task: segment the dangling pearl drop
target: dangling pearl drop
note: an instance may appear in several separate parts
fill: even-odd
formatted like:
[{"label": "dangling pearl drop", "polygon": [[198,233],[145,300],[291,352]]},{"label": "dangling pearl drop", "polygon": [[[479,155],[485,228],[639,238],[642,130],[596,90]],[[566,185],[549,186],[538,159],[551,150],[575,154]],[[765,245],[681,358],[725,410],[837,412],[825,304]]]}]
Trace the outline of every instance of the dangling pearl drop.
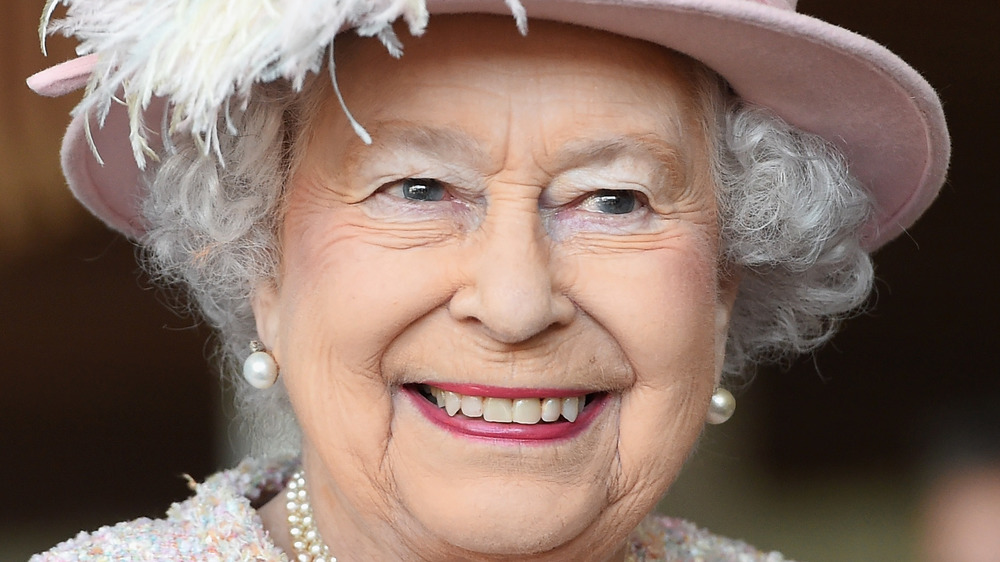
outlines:
[{"label": "dangling pearl drop", "polygon": [[254,387],[260,389],[265,389],[270,387],[276,382],[278,375],[278,365],[272,356],[267,352],[263,350],[263,345],[255,341],[251,343],[252,352],[246,359],[243,366],[243,376]]},{"label": "dangling pearl drop", "polygon": [[734,414],[736,407],[736,401],[733,395],[727,390],[723,388],[718,388],[713,392],[706,421],[710,424],[716,425],[724,423]]}]

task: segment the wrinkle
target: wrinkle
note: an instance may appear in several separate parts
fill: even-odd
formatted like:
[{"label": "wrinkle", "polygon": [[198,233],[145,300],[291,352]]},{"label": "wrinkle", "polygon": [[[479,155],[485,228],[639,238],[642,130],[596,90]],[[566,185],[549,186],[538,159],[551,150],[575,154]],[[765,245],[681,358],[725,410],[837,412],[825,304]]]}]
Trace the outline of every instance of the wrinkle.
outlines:
[{"label": "wrinkle", "polygon": [[405,250],[421,248],[436,247],[451,242],[454,238],[456,233],[454,228],[442,228],[442,226],[431,223],[411,223],[395,225],[398,227],[390,230],[364,225],[355,226],[356,231],[346,237],[364,240],[366,244],[392,250]]},{"label": "wrinkle", "polygon": [[[584,255],[602,257],[639,252],[669,251],[693,254],[691,247],[692,229],[688,228],[678,227],[659,232],[644,234],[634,234],[627,236],[594,232],[581,232],[574,234],[570,240],[565,244],[565,251],[567,255],[577,256]],[[705,234],[697,233],[698,238],[705,238]]]},{"label": "wrinkle", "polygon": [[631,369],[613,342],[595,338],[590,328],[565,328],[547,332],[532,340],[515,344],[502,344],[464,326],[440,321],[445,313],[438,312],[425,317],[417,323],[422,337],[441,341],[430,354],[424,349],[402,355],[396,350],[413,349],[411,338],[404,334],[395,340],[382,364],[402,366],[406,370],[388,373],[389,382],[396,385],[431,381],[530,386],[582,387],[615,390],[624,388],[631,383],[633,376]]},{"label": "wrinkle", "polygon": [[[550,167],[553,176],[561,175],[572,169],[581,168],[608,167],[619,161],[629,161],[633,167],[641,163],[651,164],[653,178],[663,178],[657,184],[648,186],[654,190],[654,200],[659,201],[661,195],[665,197],[661,204],[682,199],[676,192],[680,188],[689,185],[687,163],[692,159],[679,146],[655,135],[647,133],[618,135],[608,138],[590,139],[570,142],[556,154]],[[688,195],[685,191],[679,195]]]}]

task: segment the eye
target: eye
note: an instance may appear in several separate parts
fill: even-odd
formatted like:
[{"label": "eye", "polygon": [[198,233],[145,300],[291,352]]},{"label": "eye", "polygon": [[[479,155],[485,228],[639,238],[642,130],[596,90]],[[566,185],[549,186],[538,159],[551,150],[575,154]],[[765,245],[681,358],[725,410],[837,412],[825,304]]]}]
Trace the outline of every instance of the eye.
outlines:
[{"label": "eye", "polygon": [[606,190],[598,190],[584,199],[581,203],[580,207],[587,211],[605,214],[619,215],[626,214],[633,212],[640,203],[635,191],[621,190]]},{"label": "eye", "polygon": [[441,201],[447,197],[447,190],[443,184],[437,180],[429,178],[406,178],[397,184],[397,189],[399,189],[399,196],[405,199],[415,201],[427,201],[432,202]]}]

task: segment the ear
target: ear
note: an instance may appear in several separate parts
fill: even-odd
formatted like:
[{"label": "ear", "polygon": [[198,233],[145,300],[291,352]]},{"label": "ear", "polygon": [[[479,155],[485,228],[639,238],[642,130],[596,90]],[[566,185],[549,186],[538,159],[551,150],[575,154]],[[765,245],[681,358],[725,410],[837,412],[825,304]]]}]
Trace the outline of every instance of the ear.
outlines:
[{"label": "ear", "polygon": [[251,300],[251,306],[254,313],[258,337],[267,349],[272,350],[276,348],[280,322],[278,290],[271,281],[264,281],[255,286]]},{"label": "ear", "polygon": [[732,312],[739,290],[741,275],[737,272],[723,269],[720,273],[715,323],[716,333],[715,348],[715,384],[718,385],[721,379],[723,366],[724,367],[729,328]]}]

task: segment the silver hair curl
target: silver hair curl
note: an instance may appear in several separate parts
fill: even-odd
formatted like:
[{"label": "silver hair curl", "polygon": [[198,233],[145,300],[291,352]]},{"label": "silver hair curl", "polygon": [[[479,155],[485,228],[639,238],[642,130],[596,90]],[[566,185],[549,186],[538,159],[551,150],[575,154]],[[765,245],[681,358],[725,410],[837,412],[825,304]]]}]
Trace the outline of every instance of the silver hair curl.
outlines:
[{"label": "silver hair curl", "polygon": [[747,372],[748,365],[781,361],[816,348],[835,334],[841,320],[863,305],[871,291],[874,273],[870,255],[863,249],[862,227],[873,211],[870,196],[849,173],[847,163],[838,150],[819,136],[799,131],[761,108],[749,105],[729,95],[716,143],[713,165],[718,194],[722,265],[741,279],[732,314],[723,373],[730,377]]},{"label": "silver hair curl", "polygon": [[[848,173],[845,160],[823,139],[794,129],[765,110],[740,102],[712,72],[702,69],[695,73],[704,111],[719,121],[703,123],[714,143],[712,154],[714,178],[717,184],[722,266],[727,274],[739,276],[740,286],[731,320],[724,374],[733,378],[761,361],[779,360],[812,349],[832,336],[840,320],[863,303],[870,291],[874,272],[868,255],[861,246],[860,229],[872,208],[867,194]],[[231,117],[240,135],[219,135],[225,167],[212,156],[203,156],[196,143],[180,139],[147,178],[150,191],[142,207],[148,227],[143,243],[148,269],[162,282],[182,286],[220,338],[219,364],[225,379],[234,387],[238,409],[253,438],[255,453],[274,454],[298,449],[299,431],[285,389],[280,382],[266,392],[252,388],[240,377],[240,365],[249,352],[248,342],[258,336],[250,302],[256,285],[275,282],[279,261],[283,187],[295,166],[297,141],[322,102],[322,88],[309,86],[299,95],[282,83],[258,85],[245,111]]]}]

